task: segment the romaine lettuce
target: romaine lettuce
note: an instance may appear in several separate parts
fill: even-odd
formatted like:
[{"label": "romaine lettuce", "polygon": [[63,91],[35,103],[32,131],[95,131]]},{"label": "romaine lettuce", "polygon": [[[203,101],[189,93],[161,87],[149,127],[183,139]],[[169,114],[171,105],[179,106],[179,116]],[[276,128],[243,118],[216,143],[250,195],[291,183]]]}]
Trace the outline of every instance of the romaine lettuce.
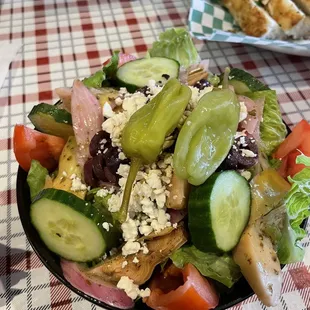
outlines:
[{"label": "romaine lettuce", "polygon": [[27,180],[30,190],[31,199],[32,201],[43,188],[45,184],[46,177],[48,176],[48,170],[41,165],[37,160],[32,160],[30,169],[28,173]]},{"label": "romaine lettuce", "polygon": [[228,254],[218,255],[214,253],[205,253],[200,251],[194,246],[184,246],[173,253],[170,257],[176,267],[181,268],[188,263],[192,264],[199,270],[201,274],[205,276],[213,279],[221,283],[230,288],[238,281],[241,276],[240,270],[233,260]]},{"label": "romaine lettuce", "polygon": [[272,90],[266,90],[245,94],[249,97],[254,100],[261,98],[265,99],[263,114],[263,119],[260,125],[260,137],[261,139],[260,144],[260,148],[266,155],[270,155],[279,145],[285,138],[287,134],[287,130],[285,125],[282,120],[281,112],[278,104],[276,92]]},{"label": "romaine lettuce", "polygon": [[[283,205],[275,209],[265,216],[263,223],[265,233],[270,237],[277,248],[277,254],[281,264],[286,264],[302,261],[304,254],[304,250],[300,241],[306,236],[306,231],[300,227],[302,223],[310,214],[310,168],[307,167],[293,177],[289,177],[288,179],[292,185],[283,202]],[[299,155],[296,160],[296,163],[310,163],[310,158],[304,155]]]},{"label": "romaine lettuce", "polygon": [[165,57],[174,59],[178,61],[182,66],[187,67],[200,61],[199,55],[187,30],[183,28],[172,28],[167,30],[159,35],[159,40],[154,42],[151,49],[149,51],[150,57]]}]

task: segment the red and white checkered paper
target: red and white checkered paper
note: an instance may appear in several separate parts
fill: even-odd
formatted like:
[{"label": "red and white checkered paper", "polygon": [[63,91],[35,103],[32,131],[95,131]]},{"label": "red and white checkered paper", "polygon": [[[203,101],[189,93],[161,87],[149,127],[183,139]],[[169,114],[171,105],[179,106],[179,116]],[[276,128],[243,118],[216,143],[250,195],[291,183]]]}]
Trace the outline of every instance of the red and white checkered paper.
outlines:
[{"label": "red and white checkered paper", "polygon": [[[12,134],[15,123],[30,124],[27,114],[35,104],[44,101],[50,103],[55,102],[56,96],[53,91],[56,87],[71,86],[74,78],[86,76],[98,69],[103,61],[111,54],[112,50],[120,49],[124,52],[138,55],[142,55],[156,38],[158,34],[166,28],[185,25],[190,4],[189,0],[145,0],[125,1],[87,0],[3,0],[0,5],[0,43],[19,42],[24,45],[12,64],[3,86],[0,91],[0,308],[14,310],[43,310],[47,309],[68,310],[93,310],[99,308],[80,298],[56,280],[48,271],[33,252],[27,241],[20,222],[16,202],[16,186],[17,166],[12,149]],[[274,53],[243,45],[195,41],[202,57],[211,59],[211,71],[219,72],[227,65],[245,69],[259,78],[263,79],[271,88],[276,89],[285,121],[291,126],[303,118],[310,121],[310,59]],[[306,251],[304,262],[288,266],[284,271],[283,292],[280,304],[276,309],[300,310],[310,309],[310,251],[309,237],[304,240]],[[253,297],[231,309],[236,310],[256,310],[267,309]]]}]

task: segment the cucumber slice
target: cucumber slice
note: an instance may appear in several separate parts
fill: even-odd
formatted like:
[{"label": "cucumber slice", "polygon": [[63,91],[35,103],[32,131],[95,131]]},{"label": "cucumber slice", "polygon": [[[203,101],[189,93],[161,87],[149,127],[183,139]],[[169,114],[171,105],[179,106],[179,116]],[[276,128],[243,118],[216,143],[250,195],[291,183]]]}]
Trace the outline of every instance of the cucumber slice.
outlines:
[{"label": "cucumber slice", "polygon": [[121,66],[116,73],[116,77],[119,85],[126,87],[128,91],[133,92],[138,88],[142,87],[147,85],[149,80],[154,80],[157,82],[161,81],[164,82],[167,80],[162,75],[167,75],[171,78],[177,78],[179,74],[179,69],[180,65],[177,61],[172,59],[161,57],[152,57],[150,58],[144,58],[128,62]]},{"label": "cucumber slice", "polygon": [[36,128],[38,130],[44,133],[53,135],[67,139],[69,136],[73,136],[74,134],[72,125],[72,121],[71,114],[67,111],[63,109],[59,109],[57,106],[51,105],[45,103],[41,103],[41,104],[34,106],[30,113],[29,113],[28,117],[32,123]]},{"label": "cucumber slice", "polygon": [[235,171],[223,171],[225,172],[216,173],[202,185],[193,189],[190,195],[189,202],[189,229],[193,243],[199,250],[206,252],[216,252],[220,251],[227,252],[233,249],[238,243],[242,233],[249,220],[250,212],[251,196],[250,187],[247,181]]},{"label": "cucumber slice", "polygon": [[237,94],[244,94],[248,92],[251,92],[265,90],[269,90],[270,88],[264,84],[247,72],[243,70],[237,68],[233,68],[230,72],[229,77],[229,84],[233,86]]},{"label": "cucumber slice", "polygon": [[[32,223],[37,230],[41,238],[48,248],[55,253],[66,259],[78,262],[85,262],[93,260],[100,257],[108,250],[118,245],[119,239],[121,237],[119,227],[112,221],[112,217],[104,214],[90,204],[72,194],[61,190],[51,189],[44,189],[36,198],[31,206],[30,213]],[[114,227],[109,226],[108,232],[103,226],[110,222]]]}]

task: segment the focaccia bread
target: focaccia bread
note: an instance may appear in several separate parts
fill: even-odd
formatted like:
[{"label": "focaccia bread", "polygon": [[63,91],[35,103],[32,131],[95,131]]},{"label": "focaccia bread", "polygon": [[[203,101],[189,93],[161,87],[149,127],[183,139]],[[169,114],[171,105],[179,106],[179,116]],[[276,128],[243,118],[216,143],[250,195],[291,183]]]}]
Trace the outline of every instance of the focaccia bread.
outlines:
[{"label": "focaccia bread", "polygon": [[236,21],[242,29],[247,35],[272,39],[281,38],[285,35],[281,28],[268,14],[264,9],[257,5],[254,0],[223,0],[222,2],[227,8],[233,16]]},{"label": "focaccia bread", "polygon": [[296,39],[306,37],[310,34],[310,18],[306,16],[304,12],[300,9],[297,6],[292,0],[263,0],[262,3],[264,4],[265,8],[270,15],[278,24],[283,30],[287,36]]},{"label": "focaccia bread", "polygon": [[310,15],[310,0],[294,0],[294,1],[301,10],[303,10],[303,11],[306,15]]}]

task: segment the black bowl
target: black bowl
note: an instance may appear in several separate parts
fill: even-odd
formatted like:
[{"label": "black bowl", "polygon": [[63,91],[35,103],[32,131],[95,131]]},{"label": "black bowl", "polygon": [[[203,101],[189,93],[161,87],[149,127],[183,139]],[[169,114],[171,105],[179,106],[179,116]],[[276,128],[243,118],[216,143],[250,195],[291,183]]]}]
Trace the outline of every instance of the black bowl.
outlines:
[{"label": "black bowl", "polygon": [[[60,263],[59,257],[50,251],[41,240],[37,232],[31,223],[30,216],[30,194],[28,185],[26,180],[27,174],[20,166],[19,168],[17,178],[17,202],[19,213],[23,228],[30,244],[47,269],[61,282],[67,287],[77,294],[100,307],[112,310],[120,310],[117,308],[106,304],[88,295],[74,287],[64,278]],[[231,289],[225,289],[221,291],[219,305],[214,309],[219,310],[223,310],[231,307],[243,301],[253,295],[253,291],[245,279],[241,278]],[[151,309],[141,302],[136,304],[135,309],[144,310]],[[305,228],[307,223],[307,219],[302,223],[302,227]],[[287,132],[290,132],[289,127]]]}]

